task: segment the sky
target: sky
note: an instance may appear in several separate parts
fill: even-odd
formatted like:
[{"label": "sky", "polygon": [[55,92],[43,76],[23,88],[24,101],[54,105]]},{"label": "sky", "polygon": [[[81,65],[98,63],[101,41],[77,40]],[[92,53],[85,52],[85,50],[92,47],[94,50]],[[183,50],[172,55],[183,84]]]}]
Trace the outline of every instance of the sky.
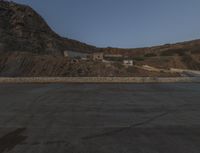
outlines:
[{"label": "sky", "polygon": [[169,43],[172,43],[191,40],[200,38],[200,0],[12,0],[15,2],[27,4],[37,11],[46,21],[53,30],[60,35],[69,38],[78,40],[99,47],[110,47],[131,48],[151,46]]}]

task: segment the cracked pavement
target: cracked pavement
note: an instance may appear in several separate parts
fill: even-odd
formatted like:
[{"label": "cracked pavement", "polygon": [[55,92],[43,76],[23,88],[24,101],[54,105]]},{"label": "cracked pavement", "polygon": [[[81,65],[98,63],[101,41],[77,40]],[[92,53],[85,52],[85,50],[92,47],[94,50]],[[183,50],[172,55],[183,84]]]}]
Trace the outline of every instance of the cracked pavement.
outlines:
[{"label": "cracked pavement", "polygon": [[183,83],[169,84],[164,84],[0,84],[0,153],[8,152],[9,153],[71,153],[167,153],[200,153],[200,105],[199,101],[200,97],[200,84],[194,83],[181,84]]}]

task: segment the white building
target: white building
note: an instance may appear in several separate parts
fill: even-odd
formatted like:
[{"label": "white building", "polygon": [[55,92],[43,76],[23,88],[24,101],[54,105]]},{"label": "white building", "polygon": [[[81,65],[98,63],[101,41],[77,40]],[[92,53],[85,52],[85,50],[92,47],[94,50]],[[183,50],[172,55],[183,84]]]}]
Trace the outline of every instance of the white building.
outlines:
[{"label": "white building", "polygon": [[103,52],[95,52],[91,54],[90,53],[89,57],[91,60],[96,61],[103,61],[104,57],[104,56]]},{"label": "white building", "polygon": [[68,51],[64,51],[64,57],[69,57]]},{"label": "white building", "polygon": [[123,63],[125,66],[133,66],[133,60],[124,60]]}]

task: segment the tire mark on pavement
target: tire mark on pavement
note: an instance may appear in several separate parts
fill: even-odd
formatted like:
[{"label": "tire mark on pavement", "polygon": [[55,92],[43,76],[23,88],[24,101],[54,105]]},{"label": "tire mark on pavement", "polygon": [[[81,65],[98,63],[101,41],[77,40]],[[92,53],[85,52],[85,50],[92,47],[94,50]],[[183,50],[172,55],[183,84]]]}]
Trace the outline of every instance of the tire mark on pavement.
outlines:
[{"label": "tire mark on pavement", "polygon": [[181,104],[183,105],[179,105],[175,107],[176,108],[162,113],[158,115],[154,116],[153,117],[143,121],[136,123],[130,125],[126,127],[119,128],[115,130],[110,131],[102,133],[96,134],[91,135],[80,138],[83,140],[88,140],[102,137],[106,136],[110,136],[124,131],[129,129],[141,126],[152,122],[156,120],[166,116],[172,113],[176,113],[180,110],[178,109],[184,106],[188,106],[190,104]]},{"label": "tire mark on pavement", "polygon": [[169,114],[171,112],[165,112],[163,113],[158,115],[144,121],[133,124],[129,126],[120,128],[115,130],[106,132],[104,133],[96,134],[88,136],[82,137],[83,140],[87,140],[97,138],[106,136],[110,136],[114,134],[119,133],[126,130],[137,127],[142,125],[147,124],[160,118],[165,116]]},{"label": "tire mark on pavement", "polygon": [[27,137],[27,136],[20,135],[27,129],[23,128],[18,128],[20,129],[16,129],[16,130],[11,132],[0,138],[0,153],[4,153],[5,151],[7,152],[11,150],[16,146],[21,143],[28,138]]}]

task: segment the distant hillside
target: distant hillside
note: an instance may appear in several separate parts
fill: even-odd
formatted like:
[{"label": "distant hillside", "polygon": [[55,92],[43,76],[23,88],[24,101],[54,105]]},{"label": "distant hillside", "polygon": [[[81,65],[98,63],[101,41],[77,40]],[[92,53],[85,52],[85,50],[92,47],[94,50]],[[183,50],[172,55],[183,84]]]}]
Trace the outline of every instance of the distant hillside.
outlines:
[{"label": "distant hillside", "polygon": [[[114,48],[100,48],[77,41],[62,37],[55,33],[47,24],[41,16],[36,13],[33,9],[28,6],[0,0],[0,76],[176,76],[180,74],[173,74],[149,72],[138,68],[145,64],[153,67],[165,69],[174,68],[200,70],[200,40],[197,40],[173,44],[167,44],[160,46],[130,49]],[[90,53],[100,51],[106,54],[119,54],[123,55],[123,59],[115,59],[116,63],[108,64],[100,62],[88,61],[79,61],[75,63],[69,59],[63,57],[63,51],[67,50]],[[127,68],[119,64],[125,58],[132,59],[136,67]]]},{"label": "distant hillside", "polygon": [[78,41],[73,40],[65,38],[63,38],[58,35],[53,31],[51,29],[40,15],[38,14],[31,8],[29,6],[17,4],[13,2],[1,1],[0,2],[0,51],[22,51],[43,54],[47,54],[62,55],[64,50],[70,50],[88,52],[96,51],[96,47],[85,44]]},{"label": "distant hillside", "polygon": [[113,48],[103,48],[100,50],[107,54],[120,54],[131,59],[135,60],[136,63],[142,65],[148,65],[156,67],[167,68],[182,68],[187,69],[200,70],[200,40],[192,40],[194,41],[190,41],[173,44],[167,44],[159,46],[148,47],[144,48],[127,49]]},{"label": "distant hillside", "polygon": [[172,44],[168,44],[157,46],[150,47],[138,48],[122,49],[124,48],[111,48],[113,47],[105,48],[101,48],[100,50],[106,53],[111,54],[122,54],[126,56],[133,56],[142,55],[146,54],[151,53],[159,54],[163,52],[165,53],[167,52],[173,54],[183,54],[187,52],[195,53],[199,53],[200,51],[200,38],[199,40],[195,40],[191,41],[183,42]]},{"label": "distant hillside", "polygon": [[134,77],[139,76],[179,76],[179,74],[173,73],[175,74],[167,73],[151,72],[136,68],[137,67],[125,67],[117,63],[106,65],[108,64],[98,61],[87,61],[79,60],[79,61],[66,58],[59,56],[44,55],[40,55],[24,52],[17,52],[13,53],[6,53],[0,54],[0,76],[7,77],[37,77],[41,76],[42,77],[46,76],[53,77],[79,77],[77,76],[83,77],[87,76],[88,77],[104,77],[108,76],[113,77],[113,76],[117,77],[130,76]]}]

